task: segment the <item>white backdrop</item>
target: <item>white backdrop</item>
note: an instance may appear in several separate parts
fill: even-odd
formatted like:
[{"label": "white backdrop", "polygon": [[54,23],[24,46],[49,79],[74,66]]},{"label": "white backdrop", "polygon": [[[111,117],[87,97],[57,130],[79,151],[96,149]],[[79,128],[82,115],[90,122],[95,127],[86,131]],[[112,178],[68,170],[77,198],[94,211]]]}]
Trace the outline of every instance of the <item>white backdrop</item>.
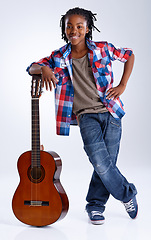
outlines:
[{"label": "white backdrop", "polygon": [[[90,1],[84,0],[63,1],[59,0],[55,2],[48,0],[42,1],[38,0],[14,1],[7,0],[1,3],[1,12],[0,16],[1,32],[1,39],[0,50],[1,56],[0,60],[1,72],[1,92],[0,96],[1,108],[0,128],[1,136],[0,144],[1,148],[0,154],[1,160],[1,172],[8,172],[10,168],[12,172],[16,169],[16,162],[20,154],[25,151],[30,149],[30,91],[31,77],[25,72],[26,68],[30,63],[50,54],[52,50],[57,49],[66,43],[61,38],[61,30],[59,26],[60,18],[68,9],[77,6],[89,9],[93,12],[98,14],[96,25],[101,31],[101,34],[94,30],[94,35],[93,39],[97,41],[104,40],[111,42],[116,46],[129,47],[133,49],[135,54],[135,65],[126,90],[121,98],[125,104],[126,115],[123,119],[123,135],[120,153],[121,163],[132,164],[139,164],[148,167],[150,164],[150,136],[151,132],[150,115],[150,90],[151,84],[149,71],[150,67],[150,58],[151,50],[150,45],[151,41],[150,24],[151,18],[149,13],[151,5],[149,0],[131,1],[111,0],[107,1],[97,0]],[[40,100],[41,106],[41,141],[45,146],[46,150],[50,149],[58,152],[67,163],[72,164],[77,163],[87,165],[87,163],[82,161],[82,157],[86,157],[83,151],[78,127],[72,127],[70,137],[59,137],[55,135],[54,100],[54,94],[44,92]],[[115,78],[117,82],[120,80],[121,72],[123,67],[122,63],[115,62],[113,66],[115,73]]]},{"label": "white backdrop", "polygon": [[[70,8],[78,6],[88,9],[97,14],[98,21],[94,24],[101,30],[101,34],[95,31],[93,39],[97,41],[104,40],[111,42],[116,46],[129,47],[133,49],[135,56],[135,62],[134,69],[129,81],[127,88],[122,97],[125,104],[126,115],[123,119],[123,135],[120,153],[120,167],[130,165],[135,168],[135,164],[142,166],[150,167],[150,136],[151,132],[150,117],[150,89],[151,85],[149,72],[150,66],[150,43],[151,38],[150,27],[150,20],[149,10],[151,6],[149,1],[124,1],[119,0],[106,2],[95,0],[90,2],[84,1],[67,1],[58,1],[54,4],[49,0],[43,2],[39,0],[14,1],[6,0],[1,6],[1,59],[1,92],[0,96],[1,100],[1,159],[1,167],[0,171],[3,173],[15,173],[17,160],[20,154],[31,149],[30,96],[31,77],[25,71],[27,66],[32,62],[51,54],[51,51],[60,47],[65,44],[61,37],[61,30],[59,26],[61,14],[63,14]],[[41,141],[44,145],[46,150],[53,150],[60,154],[63,160],[64,168],[68,171],[73,171],[70,166],[80,168],[89,168],[89,164],[83,159],[86,158],[82,148],[82,143],[78,127],[71,127],[71,132],[70,137],[64,137],[56,136],[55,129],[54,104],[54,92],[44,92],[40,100],[41,124]],[[116,62],[113,64],[115,79],[117,83],[119,81],[123,67],[122,63]]]},{"label": "white backdrop", "polygon": [[[151,133],[150,94],[151,85],[150,76],[151,34],[150,30],[151,16],[150,14],[151,4],[150,0],[129,0],[125,1],[117,0],[107,0],[109,1],[97,0],[90,1],[84,0],[58,0],[54,1],[48,0],[28,0],[24,1],[20,0],[6,0],[0,2],[0,31],[1,35],[0,40],[0,65],[1,69],[0,74],[1,89],[0,100],[1,106],[0,129],[1,136],[0,143],[0,182],[3,189],[0,200],[1,204],[0,206],[1,214],[0,222],[11,225],[15,218],[11,215],[11,199],[18,182],[17,163],[18,157],[24,152],[31,149],[31,98],[30,94],[31,78],[26,71],[26,67],[32,62],[51,54],[51,52],[65,44],[61,37],[61,31],[59,26],[61,15],[65,13],[68,9],[77,6],[88,9],[97,14],[98,21],[94,24],[101,30],[101,33],[94,31],[93,39],[97,41],[101,40],[111,42],[116,46],[129,47],[134,50],[135,58],[135,63],[133,72],[129,80],[127,88],[122,97],[125,107],[126,114],[123,119],[123,134],[118,164],[123,173],[131,180],[135,182],[140,192],[144,190],[144,182],[141,181],[143,176],[144,181],[150,185],[150,175],[149,173],[151,165],[150,156],[150,137]],[[85,202],[85,197],[92,169],[84,152],[78,127],[71,127],[70,137],[56,136],[55,129],[54,102],[54,93],[46,92],[45,89],[40,101],[41,125],[41,143],[43,143],[46,151],[51,150],[55,151],[61,156],[63,163],[62,179],[63,185],[69,195],[71,209],[84,209]],[[113,66],[116,83],[120,81],[123,66],[122,63],[114,62]],[[116,221],[109,225],[116,229]],[[71,217],[74,225],[76,213],[72,219],[72,212]],[[140,221],[140,227],[144,222],[143,217]],[[148,199],[143,197],[142,201],[145,203]],[[4,213],[7,208],[8,215]],[[13,234],[9,230],[7,234]],[[146,185],[147,193],[148,195],[148,188]],[[20,239],[18,237],[14,238],[10,239]],[[137,173],[137,169],[142,169],[138,172]],[[148,211],[146,207],[146,215]],[[9,239],[7,235],[5,239]]]}]

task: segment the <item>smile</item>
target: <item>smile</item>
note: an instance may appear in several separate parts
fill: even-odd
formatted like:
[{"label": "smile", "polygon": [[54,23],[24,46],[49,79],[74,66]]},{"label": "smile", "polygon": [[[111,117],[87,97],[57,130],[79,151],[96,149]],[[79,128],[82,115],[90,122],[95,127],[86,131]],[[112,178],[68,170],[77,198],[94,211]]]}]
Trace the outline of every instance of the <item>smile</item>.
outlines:
[{"label": "smile", "polygon": [[79,36],[70,36],[70,39],[74,40],[75,38],[75,40],[79,38]]}]

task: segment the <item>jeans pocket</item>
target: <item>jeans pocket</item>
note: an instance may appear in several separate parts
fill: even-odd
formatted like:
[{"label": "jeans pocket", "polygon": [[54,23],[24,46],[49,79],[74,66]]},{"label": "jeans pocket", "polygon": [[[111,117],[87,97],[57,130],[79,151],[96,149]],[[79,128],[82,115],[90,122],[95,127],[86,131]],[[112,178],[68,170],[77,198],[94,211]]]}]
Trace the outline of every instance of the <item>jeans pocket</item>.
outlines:
[{"label": "jeans pocket", "polygon": [[111,115],[110,114],[109,122],[113,129],[114,127],[116,129],[121,128],[122,124],[122,123],[121,119],[116,119]]},{"label": "jeans pocket", "polygon": [[110,122],[113,126],[120,127],[121,126],[120,122],[116,122],[110,121]]}]

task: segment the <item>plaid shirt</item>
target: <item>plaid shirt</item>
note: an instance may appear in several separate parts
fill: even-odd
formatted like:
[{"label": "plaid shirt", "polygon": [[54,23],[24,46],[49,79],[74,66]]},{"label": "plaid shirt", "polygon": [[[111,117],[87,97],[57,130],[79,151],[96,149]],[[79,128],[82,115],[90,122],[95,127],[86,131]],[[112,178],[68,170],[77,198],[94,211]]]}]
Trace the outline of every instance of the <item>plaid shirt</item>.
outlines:
[{"label": "plaid shirt", "polygon": [[[72,64],[71,47],[70,43],[64,46],[58,50],[53,51],[49,57],[44,58],[39,61],[34,63],[44,66],[49,66],[53,71],[56,77],[59,81],[55,90],[55,103],[56,121],[57,135],[69,135],[70,128],[70,124],[77,125],[76,116],[72,111],[74,94],[72,71]],[[87,39],[86,41],[88,48],[88,56],[94,77],[99,96],[102,102],[115,119],[122,118],[125,114],[122,101],[118,98],[115,100],[110,100],[106,99],[106,94],[107,90],[113,87],[113,78],[112,65],[111,61],[118,60],[124,63],[128,60],[132,53],[132,50],[125,48],[120,48],[116,49],[115,46],[110,43],[104,42],[94,42]],[[28,71],[31,65],[27,68],[27,72]]]}]

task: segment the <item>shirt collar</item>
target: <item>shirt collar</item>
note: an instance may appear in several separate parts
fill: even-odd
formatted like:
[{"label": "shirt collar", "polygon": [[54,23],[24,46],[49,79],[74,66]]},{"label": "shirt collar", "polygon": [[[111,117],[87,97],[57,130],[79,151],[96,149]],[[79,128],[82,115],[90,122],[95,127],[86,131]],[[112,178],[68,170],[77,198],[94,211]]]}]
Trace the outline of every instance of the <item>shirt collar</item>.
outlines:
[{"label": "shirt collar", "polygon": [[86,43],[88,48],[93,51],[94,50],[97,48],[95,42],[91,40],[86,38]]},{"label": "shirt collar", "polygon": [[[71,43],[69,43],[59,49],[62,54],[63,54],[63,58],[69,57],[68,56],[71,52]],[[88,48],[93,51],[94,50],[97,48],[95,43],[91,40],[87,38],[86,39],[86,43]]]}]

